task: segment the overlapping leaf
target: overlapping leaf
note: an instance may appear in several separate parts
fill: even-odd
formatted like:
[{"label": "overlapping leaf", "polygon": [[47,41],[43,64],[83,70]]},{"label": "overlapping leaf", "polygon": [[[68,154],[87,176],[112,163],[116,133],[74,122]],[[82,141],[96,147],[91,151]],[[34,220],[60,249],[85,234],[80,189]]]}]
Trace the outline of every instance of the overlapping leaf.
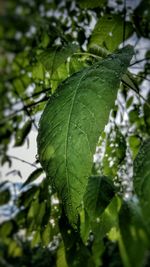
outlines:
[{"label": "overlapping leaf", "polygon": [[108,58],[80,71],[64,81],[59,87],[54,95],[50,98],[41,118],[39,132],[37,141],[38,145],[39,159],[51,182],[62,199],[67,215],[71,223],[77,223],[78,210],[81,204],[88,180],[91,172],[93,157],[98,139],[100,134],[108,120],[110,110],[113,106],[115,101],[120,80],[122,76],[126,71],[133,53],[133,49],[129,46],[124,48],[115,54],[109,56]]},{"label": "overlapping leaf", "polygon": [[44,66],[47,71],[50,71],[51,75],[59,68],[61,64],[65,63],[65,62],[69,56],[71,56],[78,48],[79,47],[75,44],[70,44],[66,46],[60,48],[60,47],[51,48],[46,50],[40,54],[37,58]]},{"label": "overlapping leaf", "polygon": [[105,209],[112,199],[114,195],[114,187],[112,181],[107,177],[95,176],[91,176],[89,179],[88,184],[84,198],[85,207],[91,219],[95,220],[95,218],[99,217],[101,214]]},{"label": "overlapping leaf", "polygon": [[[91,36],[90,42],[89,45],[92,46],[96,44],[101,46],[111,51],[115,50],[122,41],[123,39],[123,22],[124,24],[122,17],[119,15],[110,15],[106,14],[98,20],[98,21]],[[133,30],[131,23],[127,22],[126,21],[126,26],[125,39],[126,39],[132,34]]]}]

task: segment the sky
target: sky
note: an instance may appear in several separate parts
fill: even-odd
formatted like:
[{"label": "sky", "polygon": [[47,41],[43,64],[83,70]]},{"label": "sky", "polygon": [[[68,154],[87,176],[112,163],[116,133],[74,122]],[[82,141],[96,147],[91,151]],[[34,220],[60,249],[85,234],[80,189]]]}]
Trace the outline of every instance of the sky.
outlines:
[{"label": "sky", "polygon": [[[7,163],[2,167],[0,167],[0,179],[2,182],[8,180],[6,181],[17,182],[24,182],[28,177],[31,172],[35,170],[36,169],[28,164],[27,164],[16,159],[12,159],[12,166],[10,169]],[[32,130],[29,135],[29,141],[30,143],[28,148],[27,141],[25,141],[25,144],[21,147],[13,147],[13,142],[11,142],[8,154],[12,156],[14,156],[26,161],[32,164],[33,163],[34,164],[36,160],[37,150],[36,139],[37,133],[34,131],[36,130]],[[14,172],[15,173],[9,173],[14,170],[20,170],[22,175],[22,178],[18,176],[18,174]]]}]

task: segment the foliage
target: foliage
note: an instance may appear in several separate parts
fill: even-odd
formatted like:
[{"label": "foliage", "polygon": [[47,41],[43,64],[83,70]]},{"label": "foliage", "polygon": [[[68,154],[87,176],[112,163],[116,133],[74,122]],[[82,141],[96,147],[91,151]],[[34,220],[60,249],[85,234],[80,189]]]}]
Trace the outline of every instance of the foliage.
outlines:
[{"label": "foliage", "polygon": [[[36,0],[30,1],[26,0],[12,1],[0,1],[0,37],[1,41],[0,56],[0,121],[1,131],[0,158],[2,167],[8,164],[13,172],[21,176],[21,170],[12,170],[14,157],[34,169],[24,183],[16,184],[8,183],[6,178],[0,185],[0,217],[0,266],[20,267],[33,266],[79,267],[84,266],[94,267],[107,266],[114,267],[149,266],[150,258],[150,194],[149,190],[150,170],[150,93],[148,88],[150,64],[149,59],[149,47],[144,54],[139,42],[149,42],[149,1],[145,0],[131,5],[125,1],[90,0],[72,1],[46,0],[42,1]],[[15,147],[16,151],[30,145],[30,133],[37,131],[37,139],[38,155],[33,163],[18,158],[16,154],[11,156],[9,152],[11,147]],[[9,212],[9,217],[5,216],[5,210]]]}]

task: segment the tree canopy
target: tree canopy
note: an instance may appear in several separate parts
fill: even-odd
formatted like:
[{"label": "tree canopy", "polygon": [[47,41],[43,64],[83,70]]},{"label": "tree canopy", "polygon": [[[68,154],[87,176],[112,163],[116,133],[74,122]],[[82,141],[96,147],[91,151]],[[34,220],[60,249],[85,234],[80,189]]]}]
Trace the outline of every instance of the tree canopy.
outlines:
[{"label": "tree canopy", "polygon": [[[115,267],[149,267],[150,261],[150,125],[150,2],[146,0],[137,1],[117,0],[78,0],[74,1],[66,0],[18,0],[1,0],[0,5],[0,71],[1,75],[0,84],[0,159],[1,169],[7,166],[9,176],[14,172],[18,178],[18,183],[8,182],[7,177],[3,178],[0,184],[0,266],[20,267],[31,266],[47,267],[51,266],[62,267],[98,267],[102,266]],[[10,155],[10,149],[14,147],[23,151],[31,144],[30,139],[33,132],[37,135],[37,153],[31,162],[19,157],[18,154]],[[33,170],[23,184],[21,180],[27,164],[31,166]],[[20,161],[26,166],[21,169],[14,170],[13,159]]]}]

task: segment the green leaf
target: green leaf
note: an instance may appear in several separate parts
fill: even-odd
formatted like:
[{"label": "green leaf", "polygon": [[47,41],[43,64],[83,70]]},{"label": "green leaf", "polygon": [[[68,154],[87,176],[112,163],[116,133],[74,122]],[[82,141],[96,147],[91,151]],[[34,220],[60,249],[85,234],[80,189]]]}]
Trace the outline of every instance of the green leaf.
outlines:
[{"label": "green leaf", "polygon": [[68,265],[66,261],[65,252],[65,250],[63,242],[62,241],[61,245],[60,245],[58,250],[57,251],[57,261],[56,266],[59,267],[68,267]]},{"label": "green leaf", "polygon": [[24,206],[25,208],[30,207],[30,205],[33,199],[35,199],[39,193],[39,191],[38,187],[34,185],[35,186],[33,186],[29,189],[26,191],[21,193],[18,199],[18,205],[19,207]]},{"label": "green leaf", "polygon": [[41,236],[39,231],[36,231],[33,236],[33,238],[31,242],[31,248],[35,247],[35,246],[41,242]]},{"label": "green leaf", "polygon": [[8,203],[11,198],[10,190],[8,189],[3,189],[5,190],[0,190],[0,205],[4,205]]},{"label": "green leaf", "polygon": [[114,195],[114,187],[112,182],[108,177],[92,176],[89,179],[84,198],[84,204],[88,214],[91,220],[95,220],[95,218],[99,217],[101,214],[105,209],[112,199]]},{"label": "green leaf", "polygon": [[18,131],[16,133],[15,138],[15,142],[14,146],[19,146],[23,145],[24,142],[31,129],[32,125],[32,124],[31,120],[28,120],[24,125],[22,128],[23,129],[18,129]]},{"label": "green leaf", "polygon": [[76,224],[81,203],[91,171],[93,160],[93,155],[95,151],[99,136],[103,130],[105,125],[108,121],[109,113],[114,104],[121,77],[128,67],[133,52],[132,48],[128,46],[119,51],[115,54],[111,55],[106,59],[95,64],[76,73],[62,83],[58,88],[55,94],[49,100],[41,118],[40,122],[38,138],[37,140],[38,146],[39,159],[50,180],[50,183],[54,186],[62,200],[68,217],[71,222]]},{"label": "green leaf", "polygon": [[132,152],[132,157],[134,160],[136,156],[139,150],[139,149],[141,142],[140,138],[139,137],[135,135],[132,135],[128,137],[128,140],[130,148]]},{"label": "green leaf", "polygon": [[134,98],[133,96],[130,96],[127,101],[126,103],[126,107],[127,109],[131,107],[133,102]]},{"label": "green leaf", "polygon": [[80,213],[80,233],[82,240],[84,243],[85,245],[87,241],[90,233],[91,228],[90,219],[88,215],[86,210],[84,209],[82,209]]},{"label": "green leaf", "polygon": [[13,223],[10,219],[9,221],[3,222],[0,226],[0,238],[4,239],[8,236],[12,234],[11,233],[13,232],[14,225],[14,221]]},{"label": "green leaf", "polygon": [[130,267],[134,266],[139,267],[143,266],[144,260],[145,262],[146,251],[146,249],[148,253],[148,241],[147,234],[145,230],[145,226],[143,220],[140,208],[139,208],[138,204],[130,201],[131,202],[124,202],[120,211],[119,216],[120,235],[119,239],[119,243],[120,251],[123,263],[125,267]]},{"label": "green leaf", "polygon": [[42,174],[43,170],[42,168],[39,168],[37,169],[30,174],[28,178],[23,185],[24,186],[28,185],[28,184],[33,182],[34,181]]},{"label": "green leaf", "polygon": [[69,45],[62,47],[51,48],[46,50],[40,54],[37,58],[44,66],[47,71],[50,71],[51,76],[58,68],[59,68],[61,64],[65,63],[65,62],[69,56],[70,57],[73,53],[75,53],[78,48],[79,47],[75,44],[69,44]]},{"label": "green leaf", "polygon": [[22,248],[21,248],[16,240],[11,240],[11,243],[10,241],[8,251],[9,257],[15,257],[13,258],[18,257],[22,255]]},{"label": "green leaf", "polygon": [[92,222],[91,227],[92,231],[94,235],[94,240],[92,248],[92,250],[94,261],[96,265],[96,267],[98,267],[102,264],[101,260],[101,256],[104,250],[104,245],[103,241],[104,237],[109,234],[112,229],[114,229],[114,230],[118,228],[118,210],[119,212],[121,202],[119,198],[115,197],[114,197],[108,206],[99,218],[95,218],[95,222]]},{"label": "green leaf", "polygon": [[52,232],[51,225],[49,222],[41,233],[41,237],[43,245],[47,246],[50,242],[52,238]]},{"label": "green leaf", "polygon": [[33,77],[34,81],[37,81],[42,80],[43,81],[45,77],[45,71],[43,65],[39,62],[35,64],[32,66],[32,79]]},{"label": "green leaf", "polygon": [[68,72],[66,64],[61,64],[51,76],[51,80],[50,83],[51,81],[52,92],[54,92],[56,88],[57,88],[60,83],[68,77]]},{"label": "green leaf", "polygon": [[70,61],[68,63],[68,69],[69,75],[71,75],[76,72],[80,70],[84,67],[86,67],[86,63],[80,58],[79,59],[79,55],[76,55],[76,58],[75,56],[70,58]]},{"label": "green leaf", "polygon": [[[65,216],[61,216],[59,223],[60,230],[65,248],[65,251],[67,263],[69,267],[73,267],[72,266],[76,267],[80,267],[84,266],[89,267],[94,267],[94,265],[92,257],[90,251],[87,246],[84,245],[80,237],[79,233],[72,228],[69,223],[66,217]],[[63,213],[62,213],[63,215],[65,214]]]},{"label": "green leaf", "polygon": [[[89,45],[90,47],[96,44],[97,45],[101,46],[109,50],[110,51],[114,51],[117,47],[118,49],[119,44],[121,44],[123,39],[123,18],[119,15],[114,15],[116,14],[111,15],[105,14],[104,16],[99,19],[92,33]],[[133,31],[132,24],[128,22],[126,22],[125,29],[126,29],[125,34],[125,39],[126,39],[131,35]]]},{"label": "green leaf", "polygon": [[137,156],[134,162],[134,178],[133,176],[134,187],[135,191],[139,198],[141,207],[142,209],[142,213],[144,217],[149,233],[150,235],[150,139],[149,139],[145,141],[141,147]]}]

